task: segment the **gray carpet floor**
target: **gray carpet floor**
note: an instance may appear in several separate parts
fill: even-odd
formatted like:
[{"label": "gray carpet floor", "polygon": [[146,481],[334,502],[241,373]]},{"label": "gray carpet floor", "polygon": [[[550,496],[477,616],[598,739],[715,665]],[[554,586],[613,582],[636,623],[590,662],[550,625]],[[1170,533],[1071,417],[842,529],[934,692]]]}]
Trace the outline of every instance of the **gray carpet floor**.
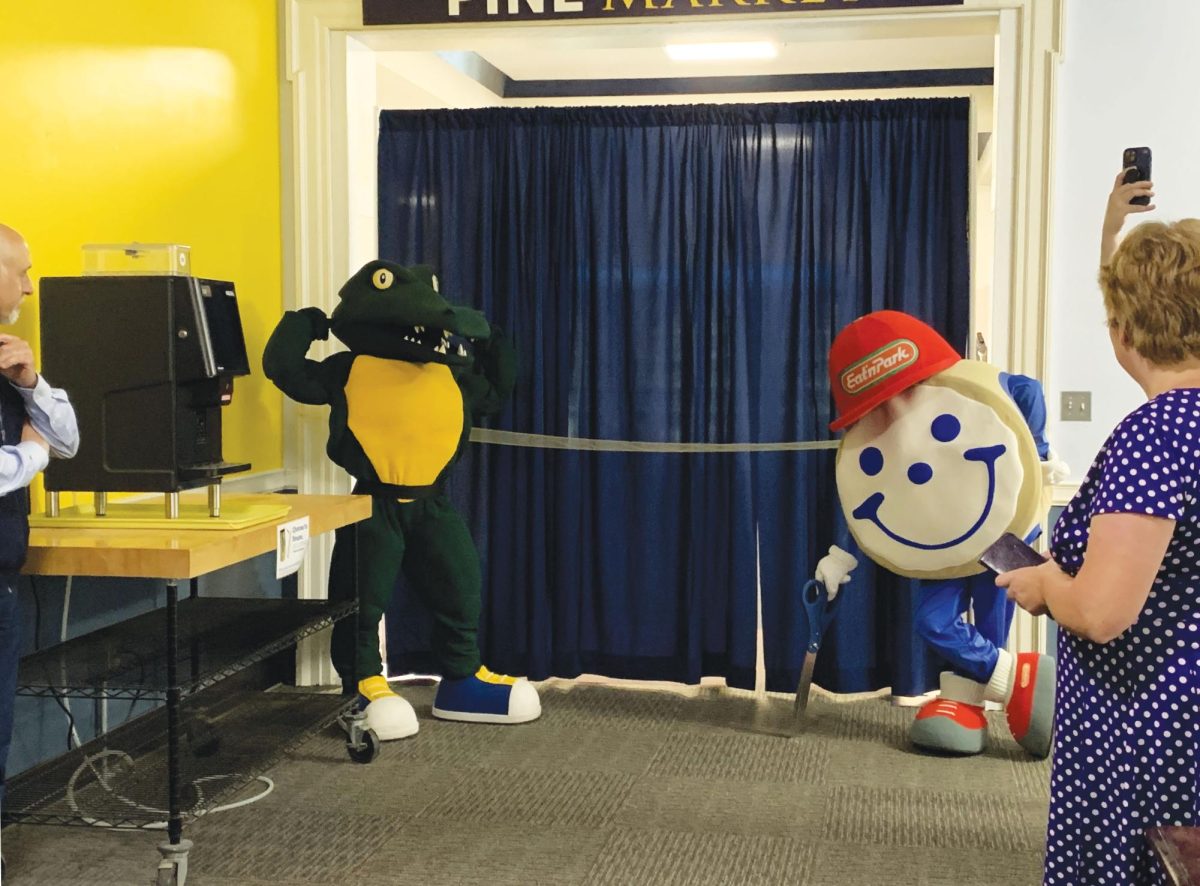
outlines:
[{"label": "gray carpet floor", "polygon": [[[786,738],[792,699],[706,687],[680,692],[554,681],[541,687],[544,715],[538,722],[512,728],[439,722],[430,718],[431,687],[402,688],[417,708],[422,730],[412,739],[389,743],[372,765],[351,763],[335,728],[313,738],[269,772],[276,790],[258,803],[196,820],[184,832],[193,841],[189,886],[343,886],[736,886],[877,884],[1027,886],[1039,883],[1048,797],[1048,764],[1031,760],[1008,735],[1002,714],[992,714],[988,751],[980,757],[960,759],[915,754],[906,742],[913,711],[874,699],[846,703],[813,697],[804,734]],[[115,833],[96,828],[17,826],[3,831],[8,886],[137,886],[152,883],[161,833]]]}]

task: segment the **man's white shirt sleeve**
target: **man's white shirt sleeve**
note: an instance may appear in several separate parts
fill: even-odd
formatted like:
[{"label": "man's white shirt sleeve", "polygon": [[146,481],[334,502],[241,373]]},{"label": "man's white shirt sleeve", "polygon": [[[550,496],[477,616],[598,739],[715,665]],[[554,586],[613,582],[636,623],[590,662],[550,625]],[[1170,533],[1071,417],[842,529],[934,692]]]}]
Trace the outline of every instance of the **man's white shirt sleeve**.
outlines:
[{"label": "man's white shirt sleeve", "polygon": [[29,485],[35,476],[47,466],[49,457],[45,449],[38,443],[31,441],[10,445],[0,446],[0,496]]},{"label": "man's white shirt sleeve", "polygon": [[31,389],[13,385],[23,398],[30,423],[46,440],[54,457],[69,458],[75,456],[79,443],[79,434],[76,416],[65,391],[52,387],[40,374],[37,382]]},{"label": "man's white shirt sleeve", "polygon": [[[12,387],[22,396],[29,421],[46,440],[52,454],[58,457],[71,458],[78,450],[79,434],[75,413],[65,392],[52,387],[39,375],[37,383],[32,388]],[[35,476],[48,466],[49,455],[39,443],[28,441],[0,446],[0,495],[28,486]]]}]

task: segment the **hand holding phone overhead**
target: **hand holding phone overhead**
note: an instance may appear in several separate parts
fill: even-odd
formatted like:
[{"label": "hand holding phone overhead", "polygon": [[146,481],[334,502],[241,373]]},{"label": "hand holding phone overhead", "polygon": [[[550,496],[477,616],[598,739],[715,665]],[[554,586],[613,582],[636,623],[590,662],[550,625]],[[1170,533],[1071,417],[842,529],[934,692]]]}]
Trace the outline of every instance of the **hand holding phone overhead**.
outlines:
[{"label": "hand holding phone overhead", "polygon": [[1115,179],[1107,201],[1102,230],[1100,260],[1101,267],[1106,265],[1116,251],[1121,230],[1129,215],[1152,211],[1157,207],[1149,201],[1154,197],[1154,186],[1150,179],[1151,171],[1151,153],[1148,147],[1125,148],[1122,157],[1122,167]]}]

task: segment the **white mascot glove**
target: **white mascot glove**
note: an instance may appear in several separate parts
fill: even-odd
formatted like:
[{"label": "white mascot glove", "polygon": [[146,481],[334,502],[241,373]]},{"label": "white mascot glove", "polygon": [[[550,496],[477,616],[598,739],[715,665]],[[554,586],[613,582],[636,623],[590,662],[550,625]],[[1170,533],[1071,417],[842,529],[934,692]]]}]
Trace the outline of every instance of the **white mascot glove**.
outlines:
[{"label": "white mascot glove", "polygon": [[1062,460],[1052,448],[1048,452],[1046,460],[1041,462],[1041,466],[1044,485],[1054,485],[1060,483],[1067,479],[1071,473],[1069,465]]},{"label": "white mascot glove", "polygon": [[830,547],[829,553],[820,559],[815,570],[815,579],[823,584],[831,602],[836,596],[841,586],[850,581],[850,573],[858,564],[857,558],[835,545]]}]

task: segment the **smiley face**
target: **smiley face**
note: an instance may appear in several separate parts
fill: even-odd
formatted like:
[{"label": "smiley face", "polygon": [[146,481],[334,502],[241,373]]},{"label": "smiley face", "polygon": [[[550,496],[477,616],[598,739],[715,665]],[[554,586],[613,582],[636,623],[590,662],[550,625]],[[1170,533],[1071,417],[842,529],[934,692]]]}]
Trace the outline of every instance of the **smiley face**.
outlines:
[{"label": "smiley face", "polygon": [[[865,553],[896,573],[918,577],[946,577],[983,571],[975,559],[997,536],[1033,519],[1041,479],[1032,439],[1016,406],[999,385],[998,371],[965,361],[882,404],[849,429],[839,451],[836,475],[839,495],[852,533]],[[1028,507],[1030,488],[1033,493],[1034,511]]]},{"label": "smiley face", "polygon": [[[967,540],[981,528],[996,505],[996,461],[1009,450],[1003,442],[992,445],[974,446],[962,452],[961,457],[964,462],[979,462],[987,467],[987,485],[979,515],[969,527],[956,537],[943,541],[922,541],[904,536],[888,527],[880,516],[879,511],[886,499],[885,494],[877,491],[867,496],[852,512],[854,519],[871,521],[885,536],[900,544],[921,550],[941,550],[953,547]],[[931,441],[950,444],[961,435],[962,423],[952,412],[944,412],[935,417],[928,427]],[[873,445],[859,453],[859,467],[866,476],[874,477],[881,473],[885,464],[885,458],[881,449]],[[916,460],[909,465],[906,472],[909,482],[916,486],[922,486],[932,481],[935,471],[928,461]],[[937,460],[937,446],[931,444],[928,459]],[[955,460],[951,462],[948,473],[954,473],[960,467]]]}]

